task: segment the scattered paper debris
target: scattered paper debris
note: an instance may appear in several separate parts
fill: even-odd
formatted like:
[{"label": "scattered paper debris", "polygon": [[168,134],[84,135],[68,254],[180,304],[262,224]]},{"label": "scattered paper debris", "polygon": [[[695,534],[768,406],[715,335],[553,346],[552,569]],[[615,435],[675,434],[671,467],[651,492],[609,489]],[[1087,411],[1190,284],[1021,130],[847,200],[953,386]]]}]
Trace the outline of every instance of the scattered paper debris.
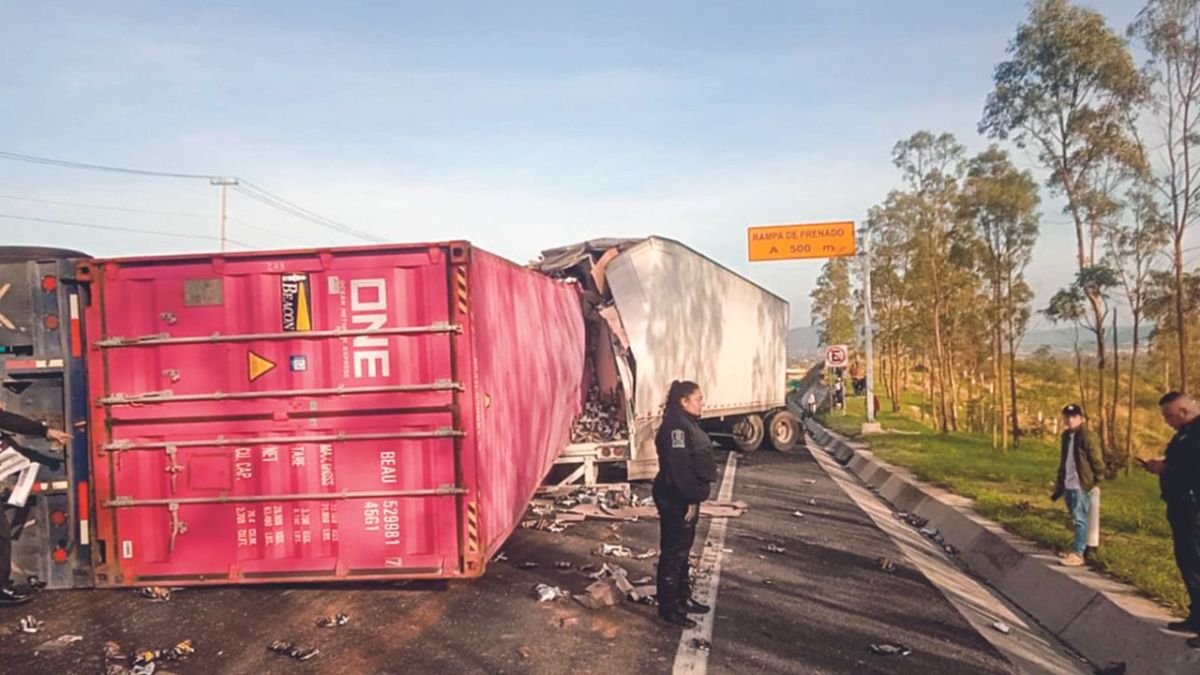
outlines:
[{"label": "scattered paper debris", "polygon": [[799,511],[795,511],[791,514],[795,517],[802,518],[806,515],[803,512]]},{"label": "scattered paper debris", "polygon": [[769,553],[778,554],[784,554],[787,552],[786,548],[779,546],[775,544],[767,544],[769,545],[763,549]]},{"label": "scattered paper debris", "polygon": [[518,654],[524,659],[528,659],[532,657],[533,651],[530,647],[526,646],[522,646],[517,649]]},{"label": "scattered paper debris", "polygon": [[267,647],[271,652],[292,658],[299,661],[306,661],[313,658],[319,654],[319,649],[313,648],[304,648],[287,641],[274,641]]},{"label": "scattered paper debris", "polygon": [[119,644],[114,641],[109,641],[105,643],[104,648],[103,655],[106,660],[126,660],[128,657],[123,652]]},{"label": "scattered paper debris", "polygon": [[902,645],[886,644],[874,644],[870,645],[870,651],[874,654],[884,656],[907,656],[911,654],[912,650]]},{"label": "scattered paper debris", "polygon": [[563,592],[560,588],[544,584],[539,584],[533,589],[539,603],[552,602],[564,596]]},{"label": "scattered paper debris", "polygon": [[28,615],[20,620],[18,625],[21,631],[28,634],[37,634],[44,626],[44,622],[37,619],[32,615]]},{"label": "scattered paper debris", "polygon": [[156,587],[147,587],[138,589],[136,594],[153,601],[162,602],[169,601],[173,595],[168,588],[155,586]]},{"label": "scattered paper debris", "polygon": [[652,548],[643,553],[635,555],[635,559],[640,560],[645,560],[659,555],[659,552],[655,549]]},{"label": "scattered paper debris", "polygon": [[1002,621],[997,621],[991,625],[994,629],[1005,635],[1009,635],[1012,629],[1009,625]]},{"label": "scattered paper debris", "polygon": [[517,569],[530,570],[539,568],[539,564],[535,562],[529,561],[519,563],[516,567]]},{"label": "scattered paper debris", "polygon": [[814,479],[806,479],[802,482],[806,485],[815,485],[817,481]]},{"label": "scattered paper debris", "polygon": [[702,638],[695,638],[690,642],[690,647],[695,650],[707,653],[711,653],[712,646],[709,640]]},{"label": "scattered paper debris", "polygon": [[142,665],[162,661],[175,661],[182,660],[195,653],[195,647],[191,640],[185,640],[180,642],[170,649],[152,650],[143,649],[136,651],[133,662],[134,666]]},{"label": "scattered paper debris", "polygon": [[63,635],[58,638],[42,643],[36,647],[36,651],[40,652],[45,651],[52,651],[59,650],[83,640],[83,636],[73,635]]},{"label": "scattered paper debris", "polygon": [[316,625],[319,627],[326,628],[341,627],[349,623],[349,615],[340,612],[333,615],[320,617],[316,621]]},{"label": "scattered paper debris", "polygon": [[569,570],[573,568],[573,563],[568,561],[559,561],[554,564],[555,569],[562,570]]},{"label": "scattered paper debris", "polygon": [[600,579],[588,586],[584,595],[578,595],[572,596],[578,603],[590,609],[599,609],[616,605],[620,601],[621,597],[619,590],[615,581],[611,579]]},{"label": "scattered paper debris", "polygon": [[877,559],[877,566],[883,571],[889,573],[895,572],[897,568],[893,560],[886,556],[883,556]]},{"label": "scattered paper debris", "polygon": [[[492,563],[498,563],[508,561],[509,559],[505,552],[501,551],[492,559]],[[526,522],[534,523],[536,521],[526,521],[521,523],[524,528]]]},{"label": "scattered paper debris", "polygon": [[599,555],[610,557],[621,557],[623,558],[632,557],[632,552],[629,548],[622,545],[612,544],[604,544],[601,549],[600,549],[595,552]]}]

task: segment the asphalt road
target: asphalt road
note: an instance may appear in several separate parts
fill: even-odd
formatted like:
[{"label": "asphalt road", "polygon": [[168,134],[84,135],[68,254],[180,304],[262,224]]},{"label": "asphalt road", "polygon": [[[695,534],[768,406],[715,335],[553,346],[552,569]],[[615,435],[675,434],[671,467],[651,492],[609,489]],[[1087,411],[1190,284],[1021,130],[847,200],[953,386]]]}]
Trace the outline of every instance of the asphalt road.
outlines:
[{"label": "asphalt road", "polygon": [[[169,602],[153,602],[126,591],[47,591],[26,607],[0,610],[0,626],[12,630],[21,616],[33,614],[47,623],[39,635],[0,631],[0,671],[16,673],[104,673],[103,644],[111,639],[125,648],[167,648],[183,639],[193,639],[197,652],[186,660],[161,666],[159,673],[640,673],[672,673],[680,647],[680,631],[657,622],[654,608],[628,602],[594,611],[566,599],[539,605],[531,589],[545,582],[579,594],[591,581],[576,568],[605,560],[593,553],[606,540],[641,551],[658,546],[656,520],[618,525],[589,521],[560,534],[518,529],[504,549],[509,560],[493,564],[482,581],[385,585],[212,588],[178,591]],[[751,505],[744,516],[728,521],[707,670],[716,673],[1017,673],[1013,663],[961,614],[806,451],[785,454],[763,451],[741,458],[733,486],[734,497]],[[270,653],[265,647],[275,639],[321,649],[319,655],[304,663]],[[655,560],[620,559],[633,578],[653,575]],[[316,617],[336,612],[348,613],[350,624],[333,630],[315,627]],[[900,644],[912,650],[909,656],[879,656],[869,653],[871,644]],[[62,635],[80,635],[84,640],[61,648],[38,647]],[[886,555],[898,565],[894,573],[880,570],[877,560]],[[696,552],[704,545],[707,518],[698,536]],[[575,570],[554,569],[557,561],[571,562]],[[769,544],[784,548],[784,553],[767,552]]]}]

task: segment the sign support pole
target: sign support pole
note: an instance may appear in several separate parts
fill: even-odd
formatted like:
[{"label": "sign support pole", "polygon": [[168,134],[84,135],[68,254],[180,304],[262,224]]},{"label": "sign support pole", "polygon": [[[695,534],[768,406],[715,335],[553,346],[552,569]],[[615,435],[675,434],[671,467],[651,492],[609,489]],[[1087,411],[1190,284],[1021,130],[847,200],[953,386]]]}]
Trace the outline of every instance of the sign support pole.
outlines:
[{"label": "sign support pole", "polygon": [[874,407],[874,380],[873,337],[874,325],[871,290],[871,275],[872,269],[870,233],[864,233],[863,240],[863,252],[864,282],[863,287],[864,313],[864,334],[866,366],[866,422],[863,426],[864,433],[881,431],[880,427],[876,420],[876,411]]}]

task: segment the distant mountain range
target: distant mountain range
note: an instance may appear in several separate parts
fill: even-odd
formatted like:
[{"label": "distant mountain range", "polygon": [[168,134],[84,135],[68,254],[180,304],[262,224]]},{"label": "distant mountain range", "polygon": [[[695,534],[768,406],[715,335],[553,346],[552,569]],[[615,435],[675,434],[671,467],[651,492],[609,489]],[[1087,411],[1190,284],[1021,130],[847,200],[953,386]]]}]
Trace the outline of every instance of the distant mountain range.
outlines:
[{"label": "distant mountain range", "polygon": [[[1027,333],[1018,348],[1020,355],[1031,355],[1044,345],[1054,354],[1073,353],[1076,337],[1076,328],[1056,328],[1034,330]],[[818,326],[793,327],[789,332],[788,343],[789,358],[794,360],[815,359],[823,356],[824,350],[819,343]],[[1133,327],[1118,327],[1118,336],[1119,346],[1122,351],[1131,348]],[[1092,334],[1081,328],[1078,332],[1079,345],[1087,351],[1094,345]],[[1139,336],[1143,345],[1147,345],[1152,326],[1147,325],[1142,327]],[[1106,336],[1111,346],[1111,332]]]}]

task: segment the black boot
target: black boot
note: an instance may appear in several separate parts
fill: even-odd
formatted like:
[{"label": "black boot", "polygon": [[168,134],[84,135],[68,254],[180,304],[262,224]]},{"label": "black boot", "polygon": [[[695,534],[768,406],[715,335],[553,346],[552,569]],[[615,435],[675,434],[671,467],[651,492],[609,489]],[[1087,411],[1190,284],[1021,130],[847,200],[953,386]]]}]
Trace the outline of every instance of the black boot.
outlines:
[{"label": "black boot", "polygon": [[685,604],[686,612],[689,614],[706,614],[711,611],[711,607],[695,601],[689,598]]},{"label": "black boot", "polygon": [[667,610],[659,613],[661,619],[670,624],[687,629],[695,628],[698,625],[697,622],[689,618],[683,612]]}]

